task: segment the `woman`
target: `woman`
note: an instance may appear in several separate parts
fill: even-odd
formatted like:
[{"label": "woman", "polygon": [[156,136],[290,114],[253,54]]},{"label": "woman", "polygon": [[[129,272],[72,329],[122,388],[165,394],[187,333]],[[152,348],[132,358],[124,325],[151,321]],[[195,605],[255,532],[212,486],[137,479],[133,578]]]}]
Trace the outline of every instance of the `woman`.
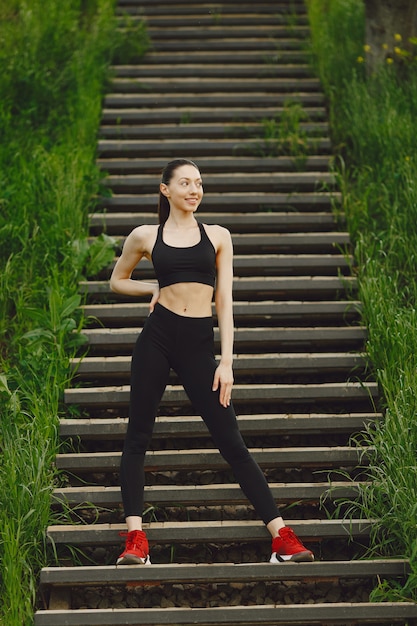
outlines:
[{"label": "woman", "polygon": [[[127,528],[125,549],[116,564],[150,564],[148,541],[142,527],[145,454],[150,442],[156,414],[171,368],[176,372],[195,409],[200,413],[222,455],[230,465],[243,491],[272,535],[272,562],[314,560],[313,554],[303,546],[290,528],[286,527],[262,472],[250,454],[240,434],[231,400],[233,380],[232,363],[233,339],[232,282],[232,244],[229,230],[217,225],[202,225],[194,217],[203,196],[202,179],[197,166],[190,160],[176,159],[167,164],[162,173],[159,198],[159,225],[143,225],[135,228],[127,238],[110,280],[111,289],[115,292],[132,296],[150,295],[150,314],[138,339],[132,356],[130,416],[121,462],[121,489]],[[132,272],[143,256],[152,261],[159,284],[130,279]],[[220,334],[221,354],[219,364],[214,357],[212,305],[213,292]]]}]

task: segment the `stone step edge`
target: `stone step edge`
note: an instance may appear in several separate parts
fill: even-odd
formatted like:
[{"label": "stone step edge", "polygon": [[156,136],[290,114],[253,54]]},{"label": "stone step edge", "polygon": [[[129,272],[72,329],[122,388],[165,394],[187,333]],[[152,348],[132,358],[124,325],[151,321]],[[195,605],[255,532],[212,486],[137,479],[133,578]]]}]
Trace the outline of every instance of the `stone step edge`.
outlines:
[{"label": "stone step edge", "polygon": [[[147,504],[191,506],[205,506],[247,504],[247,500],[238,484],[219,484],[178,486],[170,485],[145,486],[145,500]],[[361,488],[366,487],[369,483],[362,481],[330,481],[332,482],[309,483],[268,483],[275,499],[282,502],[315,501],[319,500],[325,495],[327,500],[333,500],[337,498],[355,498]],[[86,487],[64,487],[54,489],[51,500],[52,506],[63,505],[86,504],[116,506],[121,503],[121,492],[120,487],[88,486]]]},{"label": "stone step edge", "polygon": [[[271,537],[264,525],[259,521],[255,520],[245,521],[228,520],[217,522],[210,521],[196,522],[156,522],[144,523],[143,527],[150,542],[169,544],[173,542],[181,541],[189,544],[210,542],[219,543],[226,543],[240,541],[254,542],[267,539]],[[286,520],[287,525],[293,528],[297,535],[307,541],[321,541],[327,538],[342,538],[349,540],[355,537],[368,537],[376,521],[368,519],[358,519],[354,518],[342,520],[315,519],[303,520]],[[57,544],[90,545],[95,544],[118,545],[123,542],[119,534],[126,531],[126,526],[122,524],[110,524],[53,525],[48,527],[47,536],[49,540]]]},{"label": "stone step edge", "polygon": [[331,603],[296,605],[268,605],[202,608],[127,609],[83,609],[71,611],[60,610],[38,611],[35,615],[35,626],[55,626],[59,623],[69,626],[102,626],[107,623],[115,626],[135,623],[160,625],[167,624],[172,626],[194,624],[218,626],[232,625],[236,626],[260,624],[270,624],[287,626],[292,623],[305,625],[322,623],[326,620],[336,624],[357,624],[359,619],[361,624],[388,624],[388,619],[402,625],[405,619],[417,619],[417,604],[409,602],[378,602],[376,603]]}]

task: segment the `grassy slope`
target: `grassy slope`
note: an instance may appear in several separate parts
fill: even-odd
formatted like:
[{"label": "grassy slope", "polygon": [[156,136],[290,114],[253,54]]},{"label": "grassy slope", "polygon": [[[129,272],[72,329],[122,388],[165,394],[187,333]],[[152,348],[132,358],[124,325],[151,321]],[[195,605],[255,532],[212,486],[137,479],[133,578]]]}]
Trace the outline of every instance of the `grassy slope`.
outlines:
[{"label": "grassy slope", "polygon": [[415,146],[417,131],[417,58],[389,62],[375,75],[366,78],[366,50],[363,3],[359,0],[308,0],[314,60],[328,97],[334,144],[338,155],[335,167],[343,193],[344,209],[355,245],[361,298],[364,304],[364,320],[369,330],[368,349],[380,387],[385,417],[384,423],[366,433],[366,440],[376,447],[376,461],[370,471],[374,486],[363,493],[361,511],[364,515],[382,520],[374,535],[373,548],[377,554],[404,555],[411,558],[413,572],[404,588],[382,586],[374,593],[375,600],[384,595],[417,598],[417,375],[417,152]]},{"label": "grassy slope", "polygon": [[57,429],[63,391],[70,375],[70,359],[79,345],[82,321],[79,310],[78,282],[81,277],[94,272],[113,255],[113,242],[104,237],[95,247],[89,248],[87,241],[87,217],[100,190],[100,174],[95,164],[96,145],[102,98],[110,61],[136,59],[146,45],[146,30],[129,23],[123,36],[117,31],[114,13],[115,0],[0,0],[0,232],[0,445],[2,452],[0,463],[0,622],[5,626],[29,626],[36,601],[38,571],[47,559],[44,532],[50,520],[50,496],[55,477],[53,463],[58,446]]}]

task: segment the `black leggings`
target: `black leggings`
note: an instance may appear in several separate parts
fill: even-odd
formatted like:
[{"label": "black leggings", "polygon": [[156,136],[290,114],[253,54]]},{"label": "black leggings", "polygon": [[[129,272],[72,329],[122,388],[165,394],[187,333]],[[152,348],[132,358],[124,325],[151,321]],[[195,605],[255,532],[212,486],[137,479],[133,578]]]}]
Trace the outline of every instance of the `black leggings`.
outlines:
[{"label": "black leggings", "polygon": [[233,406],[223,407],[219,401],[219,391],[212,391],[214,373],[217,366],[214,354],[213,321],[211,317],[193,318],[177,315],[158,303],[153,312],[147,319],[143,329],[137,340],[132,359],[131,381],[130,416],[121,462],[121,486],[125,516],[143,516],[143,494],[145,478],[144,467],[145,453],[149,446],[159,404],[167,383],[171,367],[176,372],[194,408],[203,418],[215,443],[224,458],[230,465],[245,495],[251,502],[260,518],[267,524],[280,514],[264,475],[248,450],[239,431]]}]

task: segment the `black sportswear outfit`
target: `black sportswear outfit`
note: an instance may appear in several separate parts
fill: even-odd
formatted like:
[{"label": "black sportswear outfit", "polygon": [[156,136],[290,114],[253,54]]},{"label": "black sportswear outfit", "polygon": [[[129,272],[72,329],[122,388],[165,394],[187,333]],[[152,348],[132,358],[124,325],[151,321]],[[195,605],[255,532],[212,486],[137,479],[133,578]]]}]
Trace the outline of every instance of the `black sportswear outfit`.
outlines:
[{"label": "black sportswear outfit", "polygon": [[[214,442],[224,458],[230,465],[243,491],[265,524],[269,522],[280,514],[264,475],[250,454],[239,431],[233,406],[223,407],[219,401],[219,390],[213,393],[212,386],[217,364],[214,353],[213,317],[196,318],[179,315],[157,303],[153,311],[147,319],[135,346],[132,358],[131,377],[130,417],[121,462],[121,485],[125,516],[143,516],[143,493],[145,481],[144,464],[145,454],[150,443],[155,419],[160,401],[166,386],[171,368],[176,372],[195,410],[201,415],[209,430]],[[152,255],[153,262],[160,287],[180,282],[199,282],[214,286],[215,274],[215,251],[203,225],[199,223],[200,233],[200,242],[194,246],[183,248],[171,247],[163,242],[163,226],[160,226]]]}]

